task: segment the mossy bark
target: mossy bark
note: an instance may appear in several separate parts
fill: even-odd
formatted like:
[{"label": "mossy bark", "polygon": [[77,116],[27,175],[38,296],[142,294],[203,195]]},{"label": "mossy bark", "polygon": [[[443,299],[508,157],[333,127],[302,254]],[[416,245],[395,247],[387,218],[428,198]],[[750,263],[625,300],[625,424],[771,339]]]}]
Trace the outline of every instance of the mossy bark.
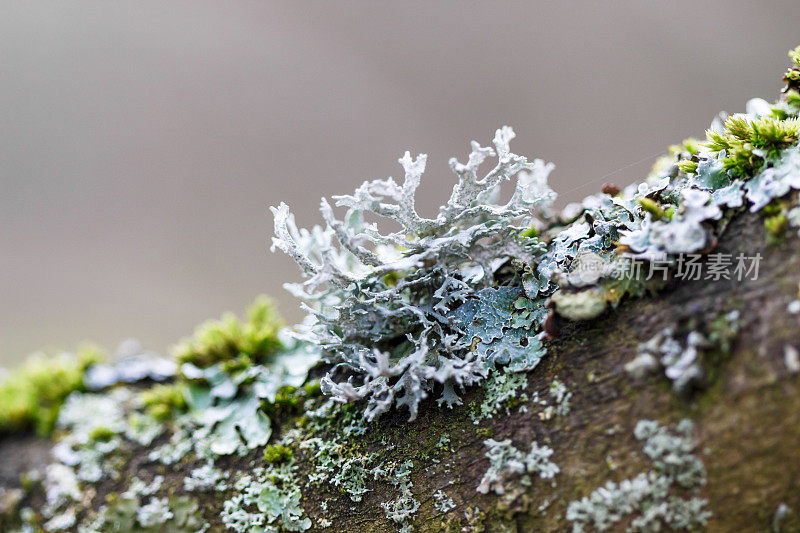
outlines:
[{"label": "mossy bark", "polygon": [[[632,432],[639,419],[652,419],[668,425],[689,417],[695,424],[698,453],[708,471],[708,482],[701,492],[714,516],[706,527],[711,531],[762,531],[771,529],[774,513],[781,502],[794,511],[781,525],[784,531],[800,531],[800,376],[790,374],[784,362],[784,346],[800,346],[800,316],[787,313],[787,302],[797,298],[800,275],[800,240],[792,234],[778,244],[768,244],[761,215],[742,213],[731,220],[715,252],[762,256],[758,280],[674,281],[655,294],[627,301],[592,322],[567,323],[548,349],[548,356],[528,377],[526,395],[544,397],[556,376],[572,392],[570,413],[543,420],[539,407],[528,400],[476,425],[468,415],[485,392],[479,386],[468,391],[461,406],[449,411],[428,400],[415,422],[407,423],[405,411],[380,419],[363,436],[347,438],[348,449],[376,454],[387,464],[412,461],[412,492],[420,505],[411,522],[415,531],[563,531],[571,527],[565,517],[568,502],[584,497],[609,480],[621,481],[648,469],[648,462]],[[686,398],[675,394],[662,375],[634,381],[622,367],[636,355],[636,346],[669,325],[697,329],[732,310],[741,312],[741,329],[729,352],[715,354],[707,385]],[[493,494],[482,495],[475,491],[488,465],[483,441],[490,437],[498,441],[509,437],[520,450],[529,450],[532,439],[551,447],[561,471],[552,482],[538,479],[513,501]],[[381,503],[396,499],[399,491],[390,483],[369,481],[369,490],[359,503],[330,486],[305,486],[302,505],[317,531],[323,518],[332,522],[327,531],[391,531],[399,527],[387,519]],[[132,456],[119,481],[106,480],[97,489],[98,495],[124,491],[130,475],[167,474],[166,490],[181,492],[181,479],[194,464],[178,464],[171,468],[145,461],[145,449]],[[230,491],[199,496],[202,511],[214,530],[223,530],[218,514]],[[244,470],[263,460],[261,451],[251,457],[219,461],[219,466]],[[296,448],[294,455],[302,480],[314,467],[309,451]],[[453,499],[456,507],[443,514],[435,508],[433,494],[440,489]],[[275,436],[296,424],[300,415],[279,416]],[[7,441],[2,447],[23,446],[25,441]],[[445,447],[438,443],[445,434],[451,442]],[[13,476],[3,475],[8,484]]]}]

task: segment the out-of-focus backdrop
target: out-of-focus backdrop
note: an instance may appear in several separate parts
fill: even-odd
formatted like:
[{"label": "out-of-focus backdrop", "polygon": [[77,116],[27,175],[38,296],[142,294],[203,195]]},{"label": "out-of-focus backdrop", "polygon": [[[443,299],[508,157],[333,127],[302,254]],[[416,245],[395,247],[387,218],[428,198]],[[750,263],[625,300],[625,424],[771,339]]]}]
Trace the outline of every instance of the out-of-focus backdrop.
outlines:
[{"label": "out-of-focus backdrop", "polygon": [[283,200],[291,205],[301,225],[317,223],[319,197],[348,192],[364,180],[400,174],[396,159],[406,150],[429,153],[428,171],[420,191],[419,210],[428,215],[447,197],[454,181],[445,163],[452,154],[464,158],[471,138],[488,144],[497,125],[510,124],[518,131],[515,152],[556,162],[551,178],[562,204],[598,190],[604,180],[625,184],[644,176],[656,155],[686,136],[700,136],[718,110],[742,111],[749,96],[777,97],[788,49],[799,43],[800,2],[760,4],[741,1],[681,2],[586,2],[520,3],[459,1],[349,2],[55,2],[16,2],[0,1],[0,365],[15,365],[29,352],[44,346],[73,347],[84,338],[112,347],[124,337],[137,336],[149,349],[164,350],[200,322],[227,309],[239,311],[260,291],[274,295],[289,322],[301,318],[300,309],[280,285],[299,276],[288,258],[267,252],[272,220],[267,207]]}]

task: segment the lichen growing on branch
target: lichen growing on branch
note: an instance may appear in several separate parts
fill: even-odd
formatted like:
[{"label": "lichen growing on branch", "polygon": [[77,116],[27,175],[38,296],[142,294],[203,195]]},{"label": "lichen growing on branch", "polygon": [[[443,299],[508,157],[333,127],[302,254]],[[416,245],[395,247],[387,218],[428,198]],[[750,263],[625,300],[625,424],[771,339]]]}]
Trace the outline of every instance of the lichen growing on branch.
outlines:
[{"label": "lichen growing on branch", "polygon": [[[530,262],[545,249],[537,238],[520,235],[536,217],[548,213],[555,195],[545,183],[552,166],[536,159],[532,163],[510,151],[509,143],[515,133],[507,126],[497,130],[491,149],[474,142],[466,164],[451,158],[450,166],[458,179],[450,198],[433,220],[421,217],[415,209],[415,193],[425,169],[426,154],[413,159],[408,152],[399,160],[406,174],[401,186],[392,179],[365,182],[351,195],[335,197],[336,205],[347,208],[344,220],[338,220],[327,200],[322,199],[321,212],[328,226],[299,231],[286,203],[272,209],[276,220],[273,247],[283,250],[301,266],[307,281],[289,286],[290,291],[308,301],[313,321],[304,327],[303,338],[322,349],[324,358],[334,366],[322,380],[323,390],[340,402],[367,399],[366,417],[371,420],[395,405],[407,407],[411,419],[415,419],[420,401],[432,393],[436,382],[445,386],[441,400],[451,406],[458,402],[454,388],[473,384],[486,377],[486,357],[467,348],[453,311],[479,291],[494,284],[496,270],[511,258]],[[385,234],[364,219],[367,212],[400,224],[401,230]],[[507,203],[498,203],[500,184],[513,179],[516,189]],[[479,168],[489,157],[497,157],[497,165],[480,177]]]},{"label": "lichen growing on branch", "polygon": [[[713,123],[705,141],[689,139],[673,147],[643,182],[622,188],[612,185],[557,214],[547,179],[552,165],[510,153],[511,129],[498,129],[491,149],[475,143],[466,163],[449,162],[457,179],[450,198],[431,219],[418,215],[414,201],[426,158],[403,156],[404,181],[376,180],[320,206],[326,226],[298,230],[285,203],[275,209],[275,246],[295,258],[307,279],[288,288],[302,299],[309,315],[299,327],[285,328],[268,299],[259,298],[242,320],[231,314],[203,325],[174,349],[172,362],[127,343],[118,360],[103,364],[85,355],[29,363],[0,382],[0,431],[55,430],[51,462],[24,475],[24,490],[0,492],[0,529],[106,531],[302,531],[341,527],[349,519],[374,529],[473,531],[546,524],[542,529],[607,530],[694,529],[728,519],[714,507],[726,487],[712,486],[731,470],[748,476],[751,465],[730,467],[712,446],[740,456],[749,445],[736,432],[743,418],[769,437],[752,445],[762,456],[753,465],[780,464],[776,433],[795,431],[790,401],[800,364],[792,336],[799,311],[794,232],[799,227],[800,153],[796,119],[800,106],[800,49],[793,51],[785,99],[774,104],[752,99],[744,113]],[[680,286],[672,276],[688,268],[687,253],[710,267],[732,243],[725,229],[738,225],[734,239],[755,227],[767,237],[760,251],[791,261],[792,268],[770,266],[770,277],[723,301],[738,280],[718,274],[721,285]],[[635,327],[602,313],[649,291],[654,297],[619,310],[622,317],[645,311]],[[657,291],[668,285],[708,292],[676,303]],[[754,301],[786,331],[754,321]],[[773,524],[791,523],[787,504],[775,501]],[[714,417],[725,410],[722,393],[736,412],[728,428]],[[748,497],[771,489],[757,483],[776,474],[759,472]],[[366,221],[378,217],[401,229],[389,233]],[[498,201],[505,181],[515,189],[506,203]],[[745,338],[765,343],[757,352],[742,347]],[[427,397],[425,422],[410,425]],[[780,301],[764,302],[760,291],[767,286]],[[691,412],[698,432],[688,421],[667,425]],[[492,157],[497,163],[479,175],[479,167]],[[654,301],[667,302],[667,309],[653,311]],[[630,414],[644,411],[659,423]],[[777,352],[780,368],[768,367]],[[616,463],[639,456],[634,465]]]}]

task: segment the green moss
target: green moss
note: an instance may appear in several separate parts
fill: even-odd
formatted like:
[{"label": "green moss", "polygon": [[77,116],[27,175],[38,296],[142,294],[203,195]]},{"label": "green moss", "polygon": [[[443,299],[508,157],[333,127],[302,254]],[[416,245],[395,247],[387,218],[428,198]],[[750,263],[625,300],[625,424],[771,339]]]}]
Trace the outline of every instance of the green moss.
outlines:
[{"label": "green moss", "polygon": [[264,459],[268,465],[278,465],[289,461],[292,459],[293,455],[292,449],[287,446],[278,444],[276,445],[267,446],[264,452]]},{"label": "green moss", "polygon": [[68,395],[74,391],[83,390],[83,376],[87,367],[103,359],[103,355],[96,347],[86,346],[79,349],[76,354],[65,353],[53,358],[49,358],[41,354],[33,355],[17,369],[10,372],[0,387],[0,432],[33,430],[41,436],[48,436],[53,429],[61,406]]},{"label": "green moss", "polygon": [[775,239],[780,239],[785,233],[788,228],[788,221],[786,217],[783,213],[779,213],[779,214],[768,217],[764,220],[765,230]]},{"label": "green moss", "polygon": [[492,428],[488,427],[480,427],[475,430],[475,435],[483,439],[491,438],[494,434],[494,430]]},{"label": "green moss", "polygon": [[698,155],[703,142],[695,137],[690,137],[683,140],[681,143],[669,146],[669,150],[672,155],[677,155],[683,153],[687,153],[691,155]]},{"label": "green moss", "polygon": [[659,220],[663,218],[668,218],[666,215],[666,211],[655,201],[649,198],[641,198],[639,201],[639,205],[647,212],[651,213],[653,220]]},{"label": "green moss", "polygon": [[[783,79],[787,85],[787,91],[797,90],[800,86],[800,47],[797,47],[789,52],[789,56],[794,64],[785,72]],[[787,102],[788,104],[788,97]]]},{"label": "green moss", "polygon": [[115,435],[114,431],[107,427],[103,426],[97,426],[91,430],[89,434],[89,438],[94,441],[107,442],[111,440]]},{"label": "green moss", "polygon": [[752,176],[762,168],[766,160],[775,157],[784,149],[796,143],[800,134],[800,123],[796,117],[781,119],[773,117],[762,117],[750,120],[742,116],[733,115],[725,122],[723,131],[707,131],[708,140],[706,144],[713,154],[718,154],[724,150],[725,156],[721,159],[725,168],[740,176]]},{"label": "green moss", "polygon": [[699,162],[694,160],[687,159],[681,161],[677,163],[678,168],[683,172],[687,174],[696,173]]},{"label": "green moss", "polygon": [[287,385],[280,388],[276,393],[274,403],[263,399],[261,407],[264,412],[268,417],[273,418],[280,414],[287,415],[296,414],[300,412],[306,397],[304,389],[298,389],[292,386]]},{"label": "green moss", "polygon": [[178,413],[183,412],[187,409],[187,404],[185,396],[185,385],[181,383],[173,384],[158,384],[141,393],[140,398],[145,408],[147,414],[159,421],[165,421]]},{"label": "green moss", "polygon": [[[676,159],[678,160],[678,166],[683,170],[684,164],[693,172],[697,166],[697,161],[693,158],[698,155],[702,142],[695,138],[689,138],[685,139],[680,143],[669,146],[669,155],[665,155],[658,158],[651,169],[648,177],[660,176],[674,164]],[[688,170],[683,171],[688,173]]]},{"label": "green moss", "polygon": [[318,380],[313,380],[307,383],[302,387],[307,397],[315,397],[321,395],[321,389],[320,380],[316,379]]},{"label": "green moss", "polygon": [[196,329],[194,337],[186,339],[173,348],[172,352],[179,363],[191,363],[201,368],[206,368],[221,361],[231,365],[264,364],[269,362],[282,346],[277,334],[283,324],[271,300],[264,296],[259,296],[246,312],[246,318],[243,322],[231,313],[227,313],[219,320],[206,321]]}]

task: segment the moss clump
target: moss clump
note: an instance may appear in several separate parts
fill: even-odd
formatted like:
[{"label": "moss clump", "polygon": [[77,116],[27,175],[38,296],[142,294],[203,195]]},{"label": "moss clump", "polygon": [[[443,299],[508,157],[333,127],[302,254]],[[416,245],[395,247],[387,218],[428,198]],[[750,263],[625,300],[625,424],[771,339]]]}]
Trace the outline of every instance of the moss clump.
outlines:
[{"label": "moss clump", "polygon": [[79,349],[76,354],[63,353],[56,357],[49,358],[41,354],[34,354],[20,367],[10,372],[0,387],[0,431],[4,432],[33,430],[41,436],[47,436],[52,432],[61,406],[70,393],[84,389],[83,380],[84,372],[89,366],[102,360],[104,355],[96,347],[86,346]]},{"label": "moss clump", "polygon": [[141,393],[140,398],[145,408],[146,413],[158,421],[164,421],[170,418],[177,413],[184,412],[187,408],[187,404],[185,396],[185,385],[181,383],[173,384],[157,384]]},{"label": "moss clump", "polygon": [[240,361],[262,364],[268,363],[282,346],[277,334],[283,325],[272,301],[264,296],[259,296],[246,312],[246,318],[243,322],[231,313],[227,313],[219,320],[208,321],[200,325],[192,338],[185,339],[173,348],[173,354],[179,363],[191,363],[201,368],[206,368],[220,362],[230,362]]},{"label": "moss clump", "polygon": [[792,205],[791,201],[784,199],[776,199],[762,209],[761,213],[764,217],[764,226],[767,233],[767,243],[777,245],[781,243],[786,235],[790,225],[787,214]]},{"label": "moss clump", "polygon": [[788,71],[784,75],[783,80],[787,85],[786,89],[787,93],[787,103],[788,101],[788,93],[794,91],[796,95],[799,88],[800,90],[800,45],[789,52],[788,54],[794,64],[786,70]]},{"label": "moss clump", "polygon": [[772,117],[762,117],[750,120],[742,116],[734,115],[727,119],[722,132],[711,130],[707,131],[708,141],[707,145],[713,154],[718,154],[724,150],[725,154],[721,159],[725,167],[734,173],[743,176],[752,176],[760,170],[767,159],[777,157],[782,150],[791,146],[796,143],[800,134],[800,121],[795,117],[783,119]]},{"label": "moss clump", "polygon": [[274,401],[263,400],[261,407],[265,414],[271,418],[281,415],[292,415],[301,413],[306,400],[321,394],[321,389],[319,380],[313,380],[299,388],[290,385],[286,385],[282,387],[276,392]]},{"label": "moss clump", "polygon": [[784,102],[769,107],[769,113],[756,118],[746,115],[733,115],[726,120],[721,131],[708,129],[706,142],[683,143],[687,146],[677,146],[675,151],[671,148],[671,152],[678,155],[678,168],[683,172],[688,174],[696,172],[698,167],[698,155],[702,147],[706,148],[714,155],[723,155],[720,159],[725,167],[733,176],[745,178],[752,177],[761,170],[767,161],[778,156],[782,150],[796,144],[800,135],[800,120],[797,116],[800,111],[800,46],[789,52],[793,65],[788,69],[783,78],[786,84]]},{"label": "moss clump", "polygon": [[770,235],[771,240],[779,240],[783,236],[789,225],[786,216],[782,213],[773,216],[767,217],[764,221],[765,228]]},{"label": "moss clump", "polygon": [[670,206],[669,210],[665,210],[659,203],[649,198],[641,198],[638,203],[644,211],[651,213],[653,220],[671,219],[675,207]]},{"label": "moss clump", "polygon": [[678,144],[670,145],[668,149],[670,155],[665,155],[658,158],[651,169],[648,177],[654,177],[659,176],[672,166],[677,159],[679,168],[686,164],[690,164],[693,172],[697,165],[696,157],[699,153],[703,142],[695,138],[689,137]]},{"label": "moss clump", "polygon": [[276,465],[288,462],[292,459],[293,455],[292,449],[287,446],[279,444],[267,446],[264,452],[264,459],[268,465]]},{"label": "moss clump", "polygon": [[267,400],[262,400],[262,410],[268,417],[273,418],[280,414],[287,415],[297,413],[301,410],[305,398],[303,390],[289,385],[280,388],[276,393],[274,403]]},{"label": "moss clump", "polygon": [[681,171],[687,174],[696,173],[699,163],[699,162],[693,159],[685,159],[678,162],[677,165],[680,170]]},{"label": "moss clump", "polygon": [[311,398],[312,397],[319,396],[321,393],[321,387],[320,380],[316,379],[309,382],[303,385],[302,389],[303,389],[307,397]]},{"label": "moss clump", "polygon": [[91,430],[88,436],[92,441],[106,442],[110,441],[114,437],[115,433],[113,430],[105,426],[97,426]]}]

